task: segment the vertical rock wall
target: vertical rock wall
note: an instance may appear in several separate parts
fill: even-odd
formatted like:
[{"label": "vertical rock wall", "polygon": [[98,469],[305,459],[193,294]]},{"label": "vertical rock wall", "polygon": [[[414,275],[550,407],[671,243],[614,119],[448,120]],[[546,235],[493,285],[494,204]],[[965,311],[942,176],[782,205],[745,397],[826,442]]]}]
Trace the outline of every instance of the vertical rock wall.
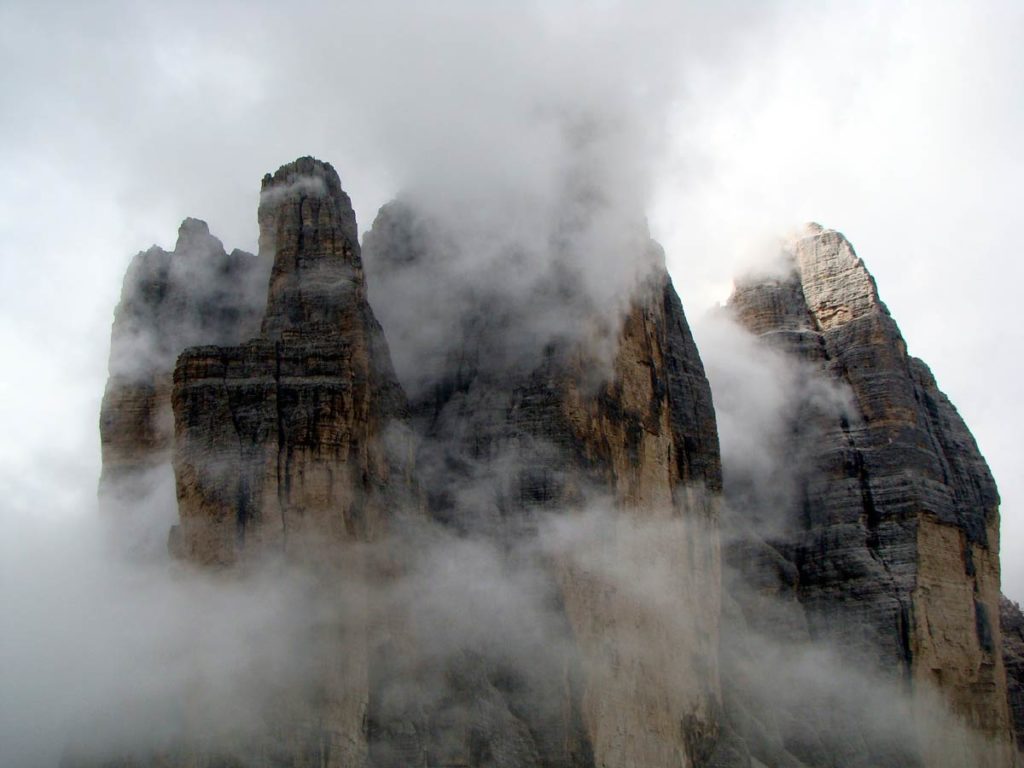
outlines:
[{"label": "vertical rock wall", "polygon": [[1024,614],[1016,603],[1004,597],[1000,600],[1000,624],[1003,642],[1003,656],[1006,669],[1010,709],[1018,752],[1024,752]]},{"label": "vertical rock wall", "polygon": [[[225,564],[267,549],[308,559],[315,548],[330,552],[340,541],[373,541],[384,530],[384,500],[392,480],[382,437],[391,420],[403,418],[406,403],[391,368],[386,342],[367,300],[354,214],[333,168],[305,157],[264,178],[259,212],[261,257],[273,263],[261,334],[243,346],[186,349],[175,370],[174,403],[177,443],[175,461],[181,519],[173,544],[181,556],[205,564]],[[408,478],[397,477],[391,490],[407,484]]]},{"label": "vertical rock wall", "polygon": [[[924,364],[911,357],[863,264],[840,234],[814,227],[793,245],[789,273],[739,285],[728,309],[743,326],[846,395],[839,409],[805,395],[782,446],[795,487],[771,498],[743,477],[726,477],[730,505],[729,590],[720,589],[719,500],[723,487],[715,413],[704,369],[658,247],[641,237],[639,278],[612,307],[589,295],[569,261],[557,260],[526,295],[503,293],[499,284],[461,277],[444,256],[455,244],[408,204],[385,205],[365,242],[376,313],[371,307],[352,205],[330,165],[305,157],[264,178],[259,211],[260,255],[227,254],[201,221],[185,220],[174,253],[153,249],[138,256],[128,272],[112,335],[111,374],[101,416],[105,506],[146,509],[155,473],[174,465],[178,518],[169,547],[183,561],[231,579],[257,569],[299,566],[309,575],[313,604],[328,608],[303,639],[303,677],[264,695],[259,717],[228,736],[196,731],[200,742],[155,760],[163,765],[422,766],[899,766],[1013,766],[1012,719],[1002,647],[1017,680],[1014,614],[999,605],[998,494],[974,440]],[[381,596],[406,567],[391,545],[417,546],[416,528],[433,526],[454,540],[484,542],[501,556],[496,569],[531,573],[545,627],[530,640],[457,638],[442,650]],[[758,637],[778,646],[825,643],[839,652],[839,688],[849,669],[913,697],[919,731],[877,728],[887,714],[858,711],[859,694],[812,693],[789,709],[776,706]],[[931,693],[953,714],[956,728],[928,730]],[[408,401],[394,372],[385,330],[401,350],[395,362],[412,394]]]},{"label": "vertical rock wall", "polygon": [[[769,535],[768,544],[790,564],[793,593],[803,609],[810,637],[829,640],[855,663],[905,685],[921,701],[934,690],[966,729],[923,733],[913,753],[925,765],[1012,765],[1006,687],[999,637],[998,495],[992,477],[968,430],[923,363],[911,357],[869,274],[843,235],[813,225],[792,247],[792,272],[776,278],[739,283],[728,307],[749,331],[845,388],[852,400],[841,416],[825,414],[793,424],[793,456],[807,459],[797,500],[787,509],[775,510],[781,526]],[[893,757],[899,765],[915,756]]]},{"label": "vertical rock wall", "polygon": [[[496,727],[476,733],[496,756],[509,741],[535,757],[515,765],[701,765],[716,737],[718,696],[716,658],[718,591],[717,495],[722,487],[716,428],[709,387],[678,299],[661,262],[660,249],[650,245],[655,266],[646,282],[636,287],[621,324],[613,324],[610,359],[603,357],[602,326],[595,312],[578,327],[540,338],[526,313],[543,314],[545,292],[566,303],[587,301],[578,286],[547,282],[532,295],[530,308],[516,305],[499,292],[484,296],[445,281],[443,243],[408,205],[392,204],[383,208],[366,240],[367,263],[386,332],[400,339],[415,335],[407,312],[388,297],[401,294],[403,301],[427,309],[439,283],[458,312],[446,314],[451,322],[442,359],[419,369],[396,362],[414,375],[413,422],[423,441],[418,464],[433,516],[447,526],[490,539],[515,552],[531,540],[544,552],[544,518],[586,508],[597,496],[615,509],[601,553],[557,552],[536,565],[553,585],[565,648],[538,656],[531,670],[516,670],[517,684],[498,693],[514,716],[516,738]],[[671,574],[653,593],[632,594],[630,580],[642,581],[653,573]],[[470,739],[455,737],[465,747],[452,758],[470,761]],[[483,686],[468,697],[488,700],[494,693]],[[604,571],[594,559],[614,562],[617,573]],[[459,733],[465,723],[448,724]]]},{"label": "vertical rock wall", "polygon": [[255,765],[353,766],[366,764],[369,758],[370,661],[380,637],[369,593],[386,580],[386,566],[373,545],[382,539],[397,508],[411,504],[412,480],[388,452],[388,431],[400,428],[406,402],[392,371],[386,341],[367,301],[354,213],[332,166],[305,157],[264,178],[259,212],[261,256],[273,264],[260,336],[240,346],[187,348],[180,356],[174,373],[175,463],[180,523],[172,532],[171,549],[180,557],[204,566],[264,567],[275,560],[300,566],[314,576],[317,604],[328,614],[305,641],[313,672],[309,680],[277,694],[266,703],[266,724],[251,734],[252,744],[239,748]]}]

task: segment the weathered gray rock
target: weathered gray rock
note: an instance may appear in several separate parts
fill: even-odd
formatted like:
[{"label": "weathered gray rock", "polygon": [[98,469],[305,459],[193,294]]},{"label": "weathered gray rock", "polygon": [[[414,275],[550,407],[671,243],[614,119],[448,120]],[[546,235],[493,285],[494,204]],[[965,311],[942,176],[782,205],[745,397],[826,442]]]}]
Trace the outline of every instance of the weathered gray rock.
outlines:
[{"label": "weathered gray rock", "polygon": [[[409,201],[385,205],[367,237],[365,271],[351,204],[331,166],[308,157],[287,165],[262,180],[259,257],[226,253],[201,222],[186,220],[173,255],[155,249],[138,256],[128,274],[112,340],[111,381],[103,404],[104,490],[133,502],[144,496],[132,481],[173,460],[178,520],[169,547],[182,561],[225,579],[298,566],[307,577],[313,620],[300,637],[302,675],[257,688],[256,714],[244,723],[204,723],[206,710],[185,708],[182,743],[159,745],[138,763],[164,766],[1012,766],[1011,717],[1020,713],[1020,618],[998,599],[998,494],[977,445],[927,369],[907,353],[873,281],[842,235],[813,227],[792,248],[789,272],[739,284],[728,311],[800,372],[777,450],[779,483],[725,466],[728,505],[720,520],[723,475],[708,379],[657,245],[644,238],[621,258],[638,266],[637,277],[594,294],[581,274],[572,234],[593,214],[583,203],[546,244],[551,261],[507,291],[501,281],[460,275],[457,237]],[[432,585],[411,585],[439,539],[436,558],[488,580],[493,575],[446,561],[463,550],[450,542],[485,546],[494,572],[491,598],[520,589],[523,605],[473,606],[466,595],[436,596]],[[948,730],[927,731],[929,691],[953,714]],[[725,524],[728,568],[720,569],[719,524]]]},{"label": "weathered gray rock", "polygon": [[[653,243],[646,258],[657,265],[642,284],[625,286],[627,311],[610,326],[579,291],[571,271],[547,275],[524,307],[497,288],[481,294],[479,286],[444,283],[446,331],[442,355],[417,366],[400,357],[395,366],[411,376],[413,425],[423,439],[417,464],[432,516],[446,526],[495,541],[520,557],[525,541],[544,551],[544,514],[582,508],[596,495],[610,499],[619,528],[605,543],[624,569],[667,569],[675,576],[661,594],[646,597],[666,611],[653,616],[649,605],[571,554],[561,553],[535,562],[553,596],[552,612],[560,623],[554,642],[531,657],[531,665],[504,671],[508,685],[497,689],[475,682],[461,690],[470,711],[505,707],[515,718],[474,729],[464,716],[444,722],[442,741],[461,745],[459,753],[474,766],[472,733],[483,753],[497,755],[503,744],[517,744],[520,757],[486,764],[565,766],[702,765],[716,738],[718,701],[715,641],[718,618],[717,496],[721,483],[716,427],[708,384],[680,304]],[[444,232],[406,203],[385,205],[366,240],[366,257],[382,322],[390,338],[413,338],[422,319],[405,311],[409,304],[430,313],[446,258]],[[559,302],[562,316],[579,311],[582,325],[542,335],[534,318],[552,314],[548,302]],[[474,682],[493,677],[503,664],[493,648],[469,648],[476,657]],[[641,521],[664,523],[663,539],[636,550],[630,528]],[[401,293],[401,305],[387,298]]]},{"label": "weathered gray rock", "polygon": [[261,257],[273,263],[261,335],[243,346],[190,348],[180,357],[173,380],[177,442],[175,460],[181,523],[173,538],[177,553],[195,562],[229,564],[250,553],[263,557],[267,548],[283,554],[294,547],[300,558],[310,558],[313,544],[329,549],[346,540],[373,540],[383,532],[385,497],[409,478],[391,477],[384,436],[392,420],[403,418],[406,402],[392,370],[387,344],[367,301],[354,213],[333,167],[305,157],[264,178],[259,212]]},{"label": "weathered gray rock", "polygon": [[[738,476],[726,486],[742,531],[746,520],[758,531],[727,551],[742,575],[734,588],[742,603],[739,622],[763,624],[749,595],[750,585],[764,579],[801,609],[807,626],[790,623],[765,628],[775,643],[824,642],[839,650],[847,662],[921,700],[934,690],[964,728],[892,744],[888,739],[865,739],[860,753],[840,759],[843,765],[1012,765],[1005,677],[999,645],[998,495],[990,473],[969,431],[922,361],[911,357],[865,266],[841,234],[813,225],[792,244],[788,274],[739,282],[728,308],[741,324],[810,372],[812,378],[835,382],[850,396],[849,404],[829,406],[806,398],[793,415],[790,443],[779,448],[790,457],[794,491],[781,507]],[[791,753],[810,766],[835,757],[819,754],[812,728],[809,741],[788,725],[772,729]],[[743,680],[734,679],[725,699],[745,697]],[[771,554],[761,562],[748,556],[751,546]],[[849,728],[869,727],[855,716]],[[735,653],[730,664],[742,665],[742,653]]]},{"label": "weathered gray rock", "polygon": [[[273,264],[259,332],[250,313],[232,334],[179,333],[173,323],[189,323],[195,304],[178,305],[171,320],[154,313],[144,327],[176,339],[160,356],[161,371],[173,361],[174,461],[180,523],[172,530],[170,549],[184,561],[240,575],[278,559],[308,568],[331,615],[308,638],[307,676],[264,697],[257,720],[225,734],[193,711],[182,742],[140,760],[154,764],[568,766],[701,765],[716,740],[719,704],[716,663],[718,608],[717,496],[722,488],[717,435],[708,384],[679,302],[654,244],[635,256],[656,265],[644,281],[622,288],[621,309],[600,313],[563,264],[552,271],[558,278],[525,307],[498,292],[448,295],[446,334],[432,362],[417,372],[411,411],[392,370],[388,345],[369,305],[353,210],[332,167],[306,157],[265,177],[260,200],[260,263]],[[430,538],[417,535],[418,481],[425,491],[427,512],[445,534],[490,542],[506,559],[497,568],[531,574],[530,610],[538,624],[500,640],[491,629],[472,642],[458,637],[440,653],[435,619],[409,603],[372,605]],[[438,252],[438,242],[398,215],[389,229],[382,224],[400,208],[388,206],[368,240],[382,274],[374,297],[398,338],[412,335],[395,320],[402,306],[429,307],[438,279],[423,254]],[[598,568],[590,549],[547,540],[545,516],[588,508],[596,499],[616,509],[609,538],[601,539],[602,567],[663,574],[664,587],[638,601],[629,583]],[[404,422],[409,412],[419,441],[414,468],[403,460],[412,448]],[[109,432],[121,440],[139,415],[125,410]],[[552,317],[581,319],[581,327],[553,328]],[[203,246],[203,233],[189,231],[191,248]],[[166,459],[169,430],[164,426],[161,460]],[[140,455],[139,440],[125,454]]]}]

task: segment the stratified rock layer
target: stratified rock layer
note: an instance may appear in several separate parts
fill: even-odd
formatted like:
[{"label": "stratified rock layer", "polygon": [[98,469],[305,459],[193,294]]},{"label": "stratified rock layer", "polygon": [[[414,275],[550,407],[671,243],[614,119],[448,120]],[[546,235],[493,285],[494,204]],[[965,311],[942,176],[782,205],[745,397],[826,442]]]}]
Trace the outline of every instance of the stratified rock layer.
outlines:
[{"label": "stratified rock layer", "polygon": [[368,592],[386,585],[385,563],[370,545],[381,540],[395,514],[414,503],[412,481],[389,451],[391,429],[400,432],[406,402],[393,374],[386,342],[367,302],[354,214],[335,171],[327,164],[305,157],[264,178],[259,212],[261,257],[273,262],[261,334],[241,346],[195,346],[181,353],[174,374],[175,466],[180,522],[171,535],[171,550],[183,559],[205,566],[265,567],[276,561],[299,565],[314,577],[315,602],[326,615],[311,628],[302,651],[313,674],[266,698],[263,724],[249,724],[228,754],[247,765],[355,766],[367,763],[369,751],[367,723],[371,691],[370,660],[379,637]]},{"label": "stratified rock layer", "polygon": [[[241,347],[191,347],[179,359],[174,378],[174,402],[177,443],[175,460],[181,520],[173,545],[181,556],[205,564],[228,564],[245,555],[270,549],[283,554],[294,547],[299,557],[310,558],[313,544],[328,551],[344,540],[370,541],[382,533],[383,505],[392,478],[384,449],[384,432],[392,419],[404,416],[405,401],[392,371],[387,345],[366,297],[354,212],[331,166],[305,157],[264,178],[259,215],[261,256],[273,263],[261,335]],[[406,484],[407,478],[398,477],[392,490]]]},{"label": "stratified rock layer", "polygon": [[[874,281],[842,234],[813,225],[792,246],[791,272],[780,277],[739,282],[728,308],[741,324],[818,376],[837,383],[850,399],[842,409],[807,406],[795,415],[790,446],[780,446],[799,465],[793,502],[783,509],[763,509],[756,490],[728,486],[738,512],[738,528],[774,517],[760,544],[752,535],[731,548],[729,558],[743,575],[737,594],[759,581],[794,602],[795,619],[767,629],[776,640],[825,639],[852,663],[913,693],[919,705],[934,689],[965,728],[921,735],[919,743],[885,744],[876,755],[840,756],[842,764],[1011,766],[1013,762],[999,628],[998,495],[991,474],[969,431],[922,361],[909,356],[897,326],[878,297]],[[808,765],[821,765],[820,736],[781,729],[784,748]],[[755,601],[741,597],[737,619],[763,626]],[[737,683],[734,699],[743,698],[743,683]]]},{"label": "stratified rock layer", "polygon": [[[544,282],[523,307],[497,289],[482,296],[477,286],[461,292],[444,283],[450,327],[442,359],[417,367],[396,360],[397,369],[411,371],[413,426],[423,439],[417,464],[433,517],[447,526],[496,542],[520,556],[525,541],[548,555],[534,565],[550,586],[559,637],[513,673],[510,685],[496,690],[485,683],[502,664],[483,648],[474,683],[463,690],[467,702],[508,712],[501,720],[448,719],[432,740],[448,745],[446,757],[435,754],[428,764],[476,765],[475,751],[483,750],[498,765],[577,766],[700,766],[717,736],[718,692],[716,662],[718,591],[717,497],[722,481],[710,389],[676,294],[652,243],[649,259],[658,265],[632,293],[624,318],[608,319],[585,307],[587,299],[566,273],[567,284]],[[430,313],[444,251],[409,204],[391,204],[383,209],[366,240],[367,263],[386,332],[400,340],[414,334],[404,302]],[[544,515],[593,506],[595,501],[611,508],[610,526],[594,549],[546,549]],[[544,338],[529,317],[551,312],[545,301],[580,302],[583,328],[558,328]],[[672,574],[648,593],[634,594],[630,582],[653,574]],[[403,307],[386,298],[400,292]]]}]

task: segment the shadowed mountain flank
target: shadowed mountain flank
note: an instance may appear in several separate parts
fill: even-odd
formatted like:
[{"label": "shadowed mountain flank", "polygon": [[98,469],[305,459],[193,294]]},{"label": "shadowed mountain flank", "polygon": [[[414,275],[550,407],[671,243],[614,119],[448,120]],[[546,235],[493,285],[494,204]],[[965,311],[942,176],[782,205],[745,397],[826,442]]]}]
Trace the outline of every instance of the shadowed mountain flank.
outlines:
[{"label": "shadowed mountain flank", "polygon": [[[765,483],[754,473],[726,465],[727,492],[737,534],[727,549],[735,623],[761,631],[777,643],[820,642],[852,666],[913,699],[907,710],[890,718],[924,721],[919,709],[929,696],[949,708],[962,728],[908,734],[882,725],[861,711],[846,714],[848,739],[832,739],[842,707],[823,693],[797,718],[784,717],[768,728],[752,725],[749,696],[741,670],[749,663],[750,649],[733,648],[731,692],[740,727],[758,747],[808,766],[836,760],[843,765],[1012,765],[1005,677],[999,639],[999,498],[992,476],[968,429],[923,362],[911,356],[871,277],[847,240],[837,232],[811,225],[788,246],[779,273],[738,281],[726,312],[792,373],[796,395],[781,420],[777,449],[789,459],[775,484]],[[759,595],[776,594],[778,615],[765,617]],[[835,713],[821,714],[826,703]]]}]

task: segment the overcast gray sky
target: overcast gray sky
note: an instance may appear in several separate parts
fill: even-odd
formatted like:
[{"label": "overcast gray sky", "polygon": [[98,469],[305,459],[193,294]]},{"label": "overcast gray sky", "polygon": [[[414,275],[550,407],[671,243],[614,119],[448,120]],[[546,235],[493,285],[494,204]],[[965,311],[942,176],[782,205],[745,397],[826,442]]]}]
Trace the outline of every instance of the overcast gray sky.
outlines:
[{"label": "overcast gray sky", "polygon": [[1023,420],[1017,394],[1022,338],[1017,293],[1024,277],[1016,239],[1024,128],[1024,6],[1018,3],[748,3],[572,2],[156,3],[53,3],[5,1],[0,4],[0,155],[6,182],[0,192],[0,344],[5,368],[0,385],[0,501],[5,529],[32,514],[56,519],[92,511],[99,467],[98,410],[105,378],[110,324],[124,270],[132,254],[154,243],[171,248],[179,221],[189,215],[205,219],[227,246],[255,250],[259,179],[299,155],[312,154],[335,164],[365,231],[379,206],[402,187],[467,179],[478,185],[501,184],[549,161],[543,116],[568,104],[603,114],[630,113],[618,152],[635,143],[650,220],[691,320],[728,295],[732,274],[771,247],[772,239],[810,219],[845,232],[872,272],[913,353],[927,361],[979,440],[1003,493],[1003,581],[1010,596],[1024,599]]}]

